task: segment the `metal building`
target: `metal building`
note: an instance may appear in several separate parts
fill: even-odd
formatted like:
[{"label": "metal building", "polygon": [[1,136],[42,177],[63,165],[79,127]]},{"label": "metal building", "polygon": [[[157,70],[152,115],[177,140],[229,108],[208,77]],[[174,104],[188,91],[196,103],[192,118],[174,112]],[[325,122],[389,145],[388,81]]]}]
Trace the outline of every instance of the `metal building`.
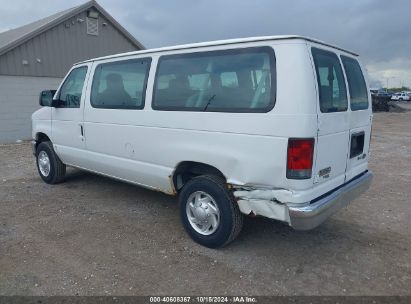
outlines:
[{"label": "metal building", "polygon": [[38,107],[38,96],[41,91],[47,89],[56,89],[67,72],[74,63],[91,58],[124,52],[144,49],[143,45],[128,32],[94,0],[21,27],[0,33],[0,143],[7,143],[22,139],[29,139],[31,135],[31,115]]}]

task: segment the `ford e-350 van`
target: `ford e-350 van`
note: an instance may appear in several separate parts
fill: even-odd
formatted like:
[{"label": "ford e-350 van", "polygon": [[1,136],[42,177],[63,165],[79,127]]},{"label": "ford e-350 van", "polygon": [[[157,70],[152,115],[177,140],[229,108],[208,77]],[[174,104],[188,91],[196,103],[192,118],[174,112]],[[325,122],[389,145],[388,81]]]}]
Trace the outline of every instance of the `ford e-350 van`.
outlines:
[{"label": "ford e-350 van", "polygon": [[295,36],[280,36],[218,41],[127,53],[84,61],[73,66],[57,91],[43,91],[39,99],[43,108],[32,115],[33,147],[40,176],[46,183],[53,184],[63,181],[67,165],[79,168],[173,195],[178,195],[182,222],[189,235],[200,244],[214,248],[230,243],[240,233],[244,215],[258,215],[285,222],[298,230],[308,230],[317,226],[368,188],[374,175],[368,169],[369,150],[372,116],[370,97],[364,70],[355,53],[312,39]]}]

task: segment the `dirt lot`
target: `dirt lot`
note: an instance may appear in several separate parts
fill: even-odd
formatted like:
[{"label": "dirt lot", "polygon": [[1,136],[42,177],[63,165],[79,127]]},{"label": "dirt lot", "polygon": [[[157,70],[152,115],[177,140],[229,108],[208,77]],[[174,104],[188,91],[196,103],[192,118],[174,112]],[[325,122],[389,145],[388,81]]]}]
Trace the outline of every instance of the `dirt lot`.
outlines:
[{"label": "dirt lot", "polygon": [[259,218],[247,219],[242,234],[233,244],[222,250],[210,250],[193,243],[184,232],[179,220],[176,199],[165,195],[83,172],[70,170],[65,183],[55,186],[44,184],[37,174],[29,144],[0,146],[0,295],[51,295],[151,295],[155,294],[178,295],[196,294],[215,295],[239,295],[411,295],[411,112],[403,113],[376,113],[374,119],[371,168],[375,174],[374,184],[367,194],[358,199],[347,209],[341,211],[317,229],[309,232],[296,232],[281,223]]}]

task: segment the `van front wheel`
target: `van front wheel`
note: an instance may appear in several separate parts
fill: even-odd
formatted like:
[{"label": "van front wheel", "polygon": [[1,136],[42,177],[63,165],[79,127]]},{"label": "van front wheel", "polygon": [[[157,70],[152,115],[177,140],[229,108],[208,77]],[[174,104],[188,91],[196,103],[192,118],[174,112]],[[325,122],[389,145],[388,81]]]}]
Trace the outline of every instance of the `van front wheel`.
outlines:
[{"label": "van front wheel", "polygon": [[202,245],[211,248],[216,248],[225,246],[236,238],[240,232],[243,224],[243,217],[233,196],[228,190],[222,178],[210,175],[204,175],[193,178],[185,184],[179,196],[179,204],[181,220],[187,232],[193,240]]},{"label": "van front wheel", "polygon": [[61,182],[64,178],[66,170],[66,165],[63,163],[61,161],[54,151],[53,147],[50,141],[45,142],[41,142],[37,147],[36,152],[36,161],[37,167],[39,174],[43,181],[49,184],[55,184]]}]

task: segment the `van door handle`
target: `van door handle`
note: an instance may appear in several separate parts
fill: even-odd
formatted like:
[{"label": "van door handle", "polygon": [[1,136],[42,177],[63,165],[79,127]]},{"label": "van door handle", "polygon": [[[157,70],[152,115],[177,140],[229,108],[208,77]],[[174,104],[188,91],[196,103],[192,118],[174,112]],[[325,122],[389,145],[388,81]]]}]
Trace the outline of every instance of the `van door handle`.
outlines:
[{"label": "van door handle", "polygon": [[80,137],[83,142],[84,140],[84,129],[83,124],[79,123],[81,136]]}]

